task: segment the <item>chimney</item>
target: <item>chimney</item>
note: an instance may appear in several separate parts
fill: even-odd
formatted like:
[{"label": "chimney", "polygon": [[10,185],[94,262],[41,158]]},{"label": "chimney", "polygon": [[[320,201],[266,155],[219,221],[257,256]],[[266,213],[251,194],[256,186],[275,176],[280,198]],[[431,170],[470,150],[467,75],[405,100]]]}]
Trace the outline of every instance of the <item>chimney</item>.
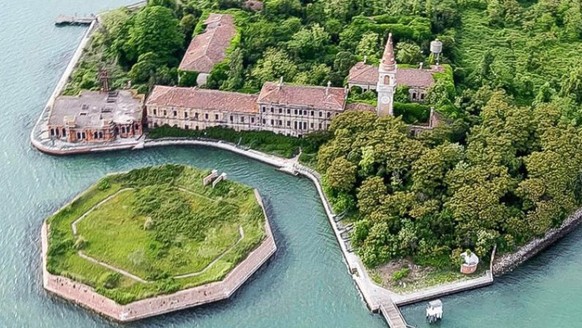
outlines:
[{"label": "chimney", "polygon": [[363,62],[365,65],[367,61],[367,55],[364,55]]},{"label": "chimney", "polygon": [[281,76],[279,82],[277,86],[277,88],[279,91],[282,87],[283,83],[283,76]]},{"label": "chimney", "polygon": [[422,70],[423,68],[423,62],[420,62],[419,65],[419,69]]},{"label": "chimney", "polygon": [[325,90],[325,95],[328,96],[330,87],[331,87],[331,81],[328,81],[327,86]]}]

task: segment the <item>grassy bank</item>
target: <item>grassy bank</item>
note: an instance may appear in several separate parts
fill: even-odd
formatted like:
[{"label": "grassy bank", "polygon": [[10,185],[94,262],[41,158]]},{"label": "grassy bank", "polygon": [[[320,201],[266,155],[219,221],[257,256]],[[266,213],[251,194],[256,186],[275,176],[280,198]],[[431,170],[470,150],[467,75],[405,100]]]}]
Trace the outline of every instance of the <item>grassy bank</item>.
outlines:
[{"label": "grassy bank", "polygon": [[[139,169],[126,173],[106,177],[90,188],[80,197],[49,218],[49,248],[47,256],[47,270],[53,274],[62,275],[94,287],[98,292],[122,304],[161,294],[165,294],[215,281],[221,280],[261,242],[265,235],[263,214],[251,188],[229,181],[220,182],[215,188],[202,186],[202,179],[207,173],[190,167],[175,165]],[[78,252],[132,274],[148,282],[144,283],[82,258]],[[72,223],[84,215],[83,219],[77,223],[77,234],[73,234]],[[176,276],[196,274],[182,279]]]}]

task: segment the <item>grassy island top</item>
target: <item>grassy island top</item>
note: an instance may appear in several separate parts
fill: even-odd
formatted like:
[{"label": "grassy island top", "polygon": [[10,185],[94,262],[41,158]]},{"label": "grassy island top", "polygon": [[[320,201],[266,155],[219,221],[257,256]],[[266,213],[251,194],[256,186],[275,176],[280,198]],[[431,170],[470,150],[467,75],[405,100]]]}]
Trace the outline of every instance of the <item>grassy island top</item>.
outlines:
[{"label": "grassy island top", "polygon": [[202,179],[210,173],[178,164],[137,169],[103,178],[77,198],[49,218],[49,247],[47,255],[47,269],[50,273],[65,276],[93,287],[100,293],[122,304],[145,298],[168,293],[220,280],[251,252],[265,237],[264,216],[252,188],[227,180],[218,183],[215,188],[203,186]]}]

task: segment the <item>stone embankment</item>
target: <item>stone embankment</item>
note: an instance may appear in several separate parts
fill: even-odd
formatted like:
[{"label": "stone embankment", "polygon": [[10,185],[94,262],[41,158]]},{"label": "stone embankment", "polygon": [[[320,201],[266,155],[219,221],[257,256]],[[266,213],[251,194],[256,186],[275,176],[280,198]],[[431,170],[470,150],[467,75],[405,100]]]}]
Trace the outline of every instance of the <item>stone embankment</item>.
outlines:
[{"label": "stone embankment", "polygon": [[495,276],[499,276],[514,269],[524,262],[530,259],[546,248],[553,244],[558,240],[565,236],[577,228],[582,221],[582,209],[579,209],[568,217],[559,227],[549,230],[543,237],[535,239],[523,246],[519,248],[516,252],[505,254],[496,258],[493,264],[493,273]]},{"label": "stone embankment", "polygon": [[57,295],[117,321],[126,322],[142,319],[230,298],[276,251],[276,246],[262,200],[259,194],[255,190],[255,195],[265,214],[265,226],[266,236],[262,243],[240,263],[221,281],[208,284],[180,291],[172,294],[159,296],[133,302],[125,305],[121,305],[97,293],[93,288],[68,278],[49,273],[46,268],[46,255],[48,248],[48,233],[49,227],[46,222],[43,224],[41,236],[42,243],[43,271],[43,285],[45,289]]}]

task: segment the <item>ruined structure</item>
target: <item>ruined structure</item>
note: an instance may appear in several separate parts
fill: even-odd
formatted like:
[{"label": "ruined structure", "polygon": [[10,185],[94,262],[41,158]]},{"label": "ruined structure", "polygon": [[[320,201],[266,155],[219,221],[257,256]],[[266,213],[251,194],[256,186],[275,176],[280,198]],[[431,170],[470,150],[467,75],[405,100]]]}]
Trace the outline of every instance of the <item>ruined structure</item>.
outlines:
[{"label": "ruined structure", "polygon": [[344,88],[309,86],[300,86],[283,84],[282,80],[277,83],[267,82],[258,95],[193,88],[155,86],[146,103],[148,126],[155,127],[166,125],[173,126],[184,129],[204,129],[208,127],[219,126],[232,128],[238,131],[245,130],[265,130],[292,136],[301,136],[315,131],[327,129],[333,117],[344,111],[348,91]]}]

